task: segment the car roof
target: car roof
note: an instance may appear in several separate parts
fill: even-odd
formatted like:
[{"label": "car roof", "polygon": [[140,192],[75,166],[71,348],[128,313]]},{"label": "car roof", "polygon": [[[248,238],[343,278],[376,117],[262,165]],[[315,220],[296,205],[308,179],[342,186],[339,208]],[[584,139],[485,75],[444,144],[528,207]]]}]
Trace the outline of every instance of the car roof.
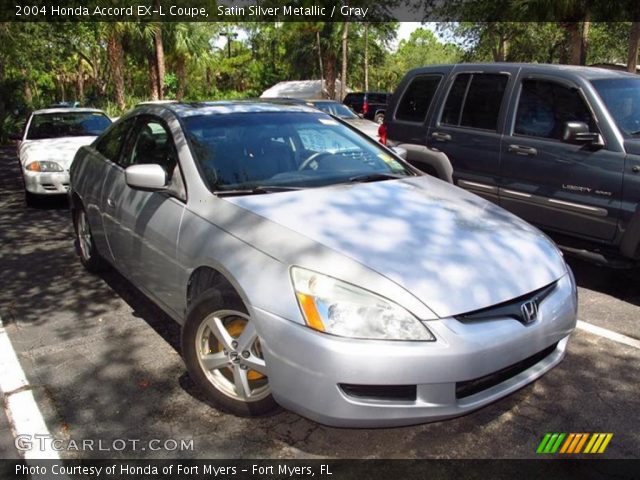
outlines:
[{"label": "car roof", "polygon": [[551,73],[570,76],[578,76],[589,80],[605,78],[638,78],[637,74],[616,70],[598,67],[557,64],[518,63],[508,62],[502,63],[469,63],[449,64],[431,65],[417,68],[410,71],[414,74],[418,74],[422,72],[430,72],[439,68],[460,68],[477,67],[478,69],[489,68],[502,67],[506,70],[510,70],[524,68],[540,73]]},{"label": "car roof", "polygon": [[49,108],[37,110],[31,113],[35,115],[40,114],[66,113],[100,113],[106,115],[104,111],[98,109],[90,108],[68,107],[62,107],[60,108]]},{"label": "car roof", "polygon": [[247,113],[261,113],[294,112],[319,113],[318,110],[303,104],[290,104],[256,100],[246,101],[237,100],[239,101],[221,101],[203,102],[185,103],[151,104],[140,107],[151,111],[170,111],[179,117],[185,117],[216,114]]}]

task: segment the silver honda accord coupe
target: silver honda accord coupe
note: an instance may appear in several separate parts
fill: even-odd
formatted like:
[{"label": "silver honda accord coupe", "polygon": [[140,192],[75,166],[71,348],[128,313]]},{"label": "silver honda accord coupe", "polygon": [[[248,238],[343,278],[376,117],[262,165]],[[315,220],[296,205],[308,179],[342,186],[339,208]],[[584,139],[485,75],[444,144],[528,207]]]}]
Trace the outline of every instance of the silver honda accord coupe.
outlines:
[{"label": "silver honda accord coupe", "polygon": [[260,415],[280,405],[326,425],[364,427],[406,425],[459,416],[494,401],[537,379],[561,361],[576,320],[576,283],[559,250],[538,230],[495,205],[437,179],[419,173],[393,152],[341,121],[310,107],[250,102],[215,102],[190,104],[143,105],[122,117],[91,144],[80,149],[71,167],[71,200],[79,257],[90,272],[110,263],[182,326],[182,351],[189,374],[215,406],[238,415]]}]

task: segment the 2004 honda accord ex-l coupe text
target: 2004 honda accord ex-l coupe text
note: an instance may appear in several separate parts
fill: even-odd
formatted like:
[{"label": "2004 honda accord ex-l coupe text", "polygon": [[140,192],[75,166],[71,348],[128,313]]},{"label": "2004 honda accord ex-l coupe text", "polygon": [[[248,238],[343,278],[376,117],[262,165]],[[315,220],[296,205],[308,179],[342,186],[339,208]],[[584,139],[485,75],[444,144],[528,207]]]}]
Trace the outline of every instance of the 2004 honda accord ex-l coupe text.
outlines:
[{"label": "2004 honda accord ex-l coupe text", "polygon": [[216,406],[238,415],[258,415],[280,405],[322,423],[339,426],[385,426],[413,424],[461,415],[503,397],[539,377],[561,361],[576,320],[576,285],[559,251],[541,232],[491,203],[437,179],[420,174],[393,152],[337,119],[309,107],[252,102],[144,105],[123,116],[93,143],[80,149],[71,168],[71,199],[78,251],[83,265],[93,271],[106,260],[182,325],[182,353],[191,376]]}]

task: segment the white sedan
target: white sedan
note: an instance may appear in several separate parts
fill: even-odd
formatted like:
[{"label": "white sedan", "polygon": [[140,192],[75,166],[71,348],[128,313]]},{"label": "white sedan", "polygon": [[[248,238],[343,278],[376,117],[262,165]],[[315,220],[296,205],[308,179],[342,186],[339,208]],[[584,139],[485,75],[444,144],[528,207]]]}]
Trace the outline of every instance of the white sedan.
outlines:
[{"label": "white sedan", "polygon": [[77,151],[81,146],[89,144],[110,125],[111,121],[104,112],[96,109],[74,108],[54,108],[35,111],[31,114],[20,142],[18,150],[25,188],[25,198],[27,205],[32,206],[44,195],[58,195],[67,193],[69,186],[69,168]]}]

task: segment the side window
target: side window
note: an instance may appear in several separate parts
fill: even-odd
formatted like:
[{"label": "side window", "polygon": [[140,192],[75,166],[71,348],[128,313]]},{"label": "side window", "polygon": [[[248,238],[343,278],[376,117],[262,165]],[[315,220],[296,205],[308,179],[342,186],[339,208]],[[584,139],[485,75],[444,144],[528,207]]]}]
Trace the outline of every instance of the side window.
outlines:
[{"label": "side window", "polygon": [[125,140],[129,131],[133,124],[133,119],[129,119],[116,125],[98,140],[95,147],[98,152],[111,161],[118,163],[118,159],[123,143]]},{"label": "side window", "polygon": [[508,75],[502,74],[460,74],[456,78],[446,101],[441,120],[442,124],[488,130],[497,130],[497,125],[501,104],[508,81]]},{"label": "side window", "polygon": [[412,122],[423,122],[438,86],[441,80],[442,76],[438,75],[423,75],[414,78],[406,90],[399,104],[396,114],[396,119]]},{"label": "side window", "polygon": [[517,111],[514,130],[514,134],[561,140],[565,122],[570,121],[578,121],[586,123],[592,132],[596,130],[595,122],[589,109],[581,97],[577,89],[564,86],[554,82],[543,80],[523,80]]},{"label": "side window", "polygon": [[167,179],[170,180],[177,166],[177,154],[172,137],[170,133],[161,121],[152,117],[140,117],[138,124],[131,142],[129,142],[129,150],[123,159],[122,166],[125,168],[132,165],[145,164],[159,164],[164,168],[167,174]]}]

